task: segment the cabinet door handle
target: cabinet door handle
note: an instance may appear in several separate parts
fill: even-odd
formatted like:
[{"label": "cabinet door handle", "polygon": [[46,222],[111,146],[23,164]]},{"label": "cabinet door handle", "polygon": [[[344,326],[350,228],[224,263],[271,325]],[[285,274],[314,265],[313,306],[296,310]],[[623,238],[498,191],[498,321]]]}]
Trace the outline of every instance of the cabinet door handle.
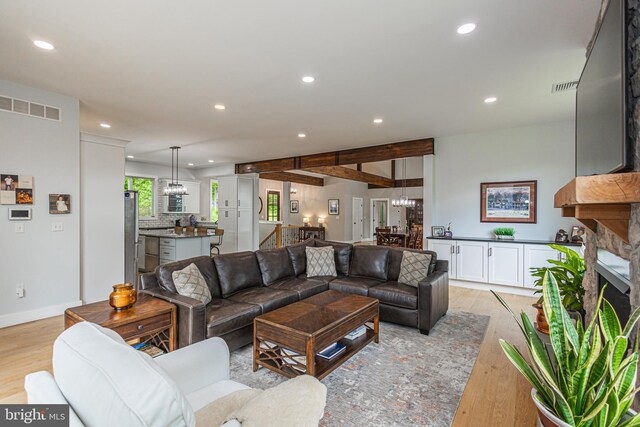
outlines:
[{"label": "cabinet door handle", "polygon": [[455,247],[453,246],[451,246],[450,251],[451,254],[455,254]]},{"label": "cabinet door handle", "polygon": [[139,330],[142,330],[144,327],[145,326],[141,324],[137,326],[138,331]]},{"label": "cabinet door handle", "polygon": [[489,248],[488,252],[488,256],[492,256],[492,248]]},{"label": "cabinet door handle", "polygon": [[228,207],[228,200],[225,200],[225,207]]},{"label": "cabinet door handle", "polygon": [[459,254],[460,252],[460,246],[455,247],[457,248],[456,253]]},{"label": "cabinet door handle", "polygon": [[242,200],[238,199],[238,207],[242,206],[241,205],[241,201]]},{"label": "cabinet door handle", "polygon": [[230,212],[226,211],[225,212],[225,218],[228,218],[228,213]]},{"label": "cabinet door handle", "polygon": [[238,218],[240,218],[240,211],[238,211]]}]

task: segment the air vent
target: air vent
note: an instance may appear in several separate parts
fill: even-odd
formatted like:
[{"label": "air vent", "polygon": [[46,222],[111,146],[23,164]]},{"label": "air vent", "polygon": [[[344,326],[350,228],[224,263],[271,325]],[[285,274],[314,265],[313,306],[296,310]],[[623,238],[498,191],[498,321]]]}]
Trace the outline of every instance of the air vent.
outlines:
[{"label": "air vent", "polygon": [[33,117],[57,121],[61,121],[61,111],[59,108],[8,97],[0,95],[0,111],[12,112]]},{"label": "air vent", "polygon": [[575,90],[578,84],[578,81],[568,81],[570,82],[557,83],[552,85],[552,93],[564,92],[566,91]]}]

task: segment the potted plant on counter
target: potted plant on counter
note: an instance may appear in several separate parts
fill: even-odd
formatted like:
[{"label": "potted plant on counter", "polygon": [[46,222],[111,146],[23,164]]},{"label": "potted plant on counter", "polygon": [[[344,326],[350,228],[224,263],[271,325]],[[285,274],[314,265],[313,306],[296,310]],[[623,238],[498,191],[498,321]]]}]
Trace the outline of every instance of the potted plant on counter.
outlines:
[{"label": "potted plant on counter", "polygon": [[[542,286],[545,275],[548,271],[552,272],[557,281],[563,306],[571,312],[578,313],[581,318],[584,317],[584,297],[585,291],[582,285],[584,274],[586,269],[584,259],[575,251],[568,247],[554,244],[548,246],[564,255],[561,260],[555,259],[548,259],[547,262],[552,265],[551,267],[531,268],[531,275],[537,278],[533,285],[539,288],[535,293],[542,294]],[[539,331],[548,334],[549,332],[543,309],[543,295],[533,306],[538,312],[536,319]]]},{"label": "potted plant on counter", "polygon": [[500,344],[509,360],[533,386],[532,397],[538,411],[540,421],[543,426],[604,427],[625,427],[640,426],[640,416],[629,409],[638,391],[635,387],[638,367],[638,341],[631,345],[630,334],[640,315],[640,308],[636,309],[623,329],[612,306],[600,295],[596,311],[586,330],[579,321],[574,325],[562,303],[558,284],[552,272],[548,271],[543,278],[544,311],[549,323],[551,351],[541,340],[525,312],[521,312],[520,320],[502,298],[494,292],[501,304],[511,312],[524,335],[530,362],[526,361],[523,355],[516,347],[501,339]]},{"label": "potted plant on counter", "polygon": [[498,227],[493,230],[495,237],[499,240],[514,240],[515,236],[515,229],[510,227]]}]

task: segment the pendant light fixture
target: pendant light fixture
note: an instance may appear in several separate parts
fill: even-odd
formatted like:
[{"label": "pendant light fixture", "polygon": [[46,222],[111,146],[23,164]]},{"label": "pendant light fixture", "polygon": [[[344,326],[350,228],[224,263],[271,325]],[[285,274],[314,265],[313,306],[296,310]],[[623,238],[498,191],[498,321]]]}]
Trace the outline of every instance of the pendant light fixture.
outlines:
[{"label": "pendant light fixture", "polygon": [[[163,191],[165,196],[182,195],[188,195],[186,187],[179,183],[178,178],[178,152],[181,147],[175,146],[170,147],[172,156],[171,177],[171,182],[165,187]],[[174,177],[174,171],[175,173],[175,180]],[[175,164],[174,161],[174,156],[175,158]]]},{"label": "pendant light fixture", "polygon": [[403,177],[402,181],[403,181],[402,191],[401,195],[399,199],[392,199],[392,207],[415,207],[416,201],[408,198],[406,194],[406,157],[403,160]]}]

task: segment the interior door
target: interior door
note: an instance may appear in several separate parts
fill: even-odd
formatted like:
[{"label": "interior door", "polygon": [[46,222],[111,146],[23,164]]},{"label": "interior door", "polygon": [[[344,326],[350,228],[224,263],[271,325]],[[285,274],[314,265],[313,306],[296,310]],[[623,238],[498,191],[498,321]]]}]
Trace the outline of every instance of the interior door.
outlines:
[{"label": "interior door", "polygon": [[352,214],[352,240],[355,242],[363,240],[363,198],[354,197],[352,200],[353,205]]},{"label": "interior door", "polygon": [[375,237],[375,229],[378,227],[383,228],[388,226],[388,200],[371,200],[371,233],[372,237]]}]

